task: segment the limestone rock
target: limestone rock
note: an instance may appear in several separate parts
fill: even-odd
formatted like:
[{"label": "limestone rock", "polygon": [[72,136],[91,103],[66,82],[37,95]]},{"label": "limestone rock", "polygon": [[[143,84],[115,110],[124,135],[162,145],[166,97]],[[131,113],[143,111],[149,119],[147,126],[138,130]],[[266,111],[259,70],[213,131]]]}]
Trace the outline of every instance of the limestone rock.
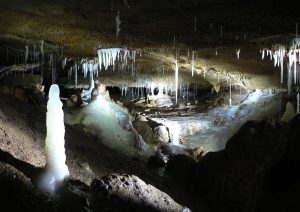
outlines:
[{"label": "limestone rock", "polygon": [[143,211],[145,212],[150,211],[179,212],[185,211],[187,212],[191,210],[177,203],[169,196],[167,194],[148,184],[148,185],[143,181],[137,177],[133,175],[119,174],[111,174],[111,175],[98,179],[94,180],[91,184],[91,203],[93,211],[101,211],[105,210],[112,211]]},{"label": "limestone rock", "polygon": [[199,189],[204,192],[205,197],[213,204],[215,211],[278,211],[300,211],[300,205],[298,204],[300,184],[300,175],[297,170],[300,165],[300,145],[299,141],[300,123],[300,116],[298,115],[287,124],[278,124],[269,120],[257,121],[249,121],[228,141],[224,150],[217,152],[211,152],[206,154],[199,162],[196,167],[194,177],[194,181]]},{"label": "limestone rock", "polygon": [[214,84],[213,87],[214,91],[217,93],[219,93],[221,88],[222,83],[216,83],[218,84]]},{"label": "limestone rock", "polygon": [[199,161],[203,156],[207,154],[207,150],[206,150],[202,147],[199,147],[189,150],[189,152],[191,156],[195,161]]},{"label": "limestone rock", "polygon": [[24,174],[13,167],[5,163],[0,162],[0,188],[1,206],[2,210],[7,211],[54,211],[52,207],[49,203],[48,197],[37,190],[35,186],[31,183],[30,179],[25,176]]},{"label": "limestone rock", "polygon": [[162,125],[160,125],[158,126],[153,129],[155,138],[157,141],[163,144],[167,144],[170,141],[169,132],[166,126]]},{"label": "limestone rock", "polygon": [[281,119],[282,122],[286,122],[287,124],[294,116],[295,118],[296,113],[294,109],[294,107],[291,102],[287,102],[286,105],[286,109]]}]

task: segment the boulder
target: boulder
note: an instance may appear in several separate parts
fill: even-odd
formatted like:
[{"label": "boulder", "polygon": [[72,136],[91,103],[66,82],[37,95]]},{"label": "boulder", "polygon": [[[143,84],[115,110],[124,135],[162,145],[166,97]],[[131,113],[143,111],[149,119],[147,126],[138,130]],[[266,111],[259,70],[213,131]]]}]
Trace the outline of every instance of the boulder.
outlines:
[{"label": "boulder", "polygon": [[2,210],[7,211],[54,211],[54,206],[49,202],[50,198],[36,189],[36,187],[31,183],[30,179],[26,177],[23,173],[19,171],[12,166],[2,162],[0,162],[0,194],[1,200],[0,198],[1,206]]},{"label": "boulder", "polygon": [[167,127],[163,125],[160,125],[156,127],[155,126],[153,130],[155,139],[156,140],[160,143],[163,144],[167,144],[170,140],[169,132]]},{"label": "boulder", "polygon": [[180,212],[184,211],[186,212],[191,211],[187,208],[177,203],[169,196],[165,193],[159,190],[151,185],[146,183],[137,177],[133,175],[119,174],[112,174],[107,176],[100,179],[95,179],[91,184],[91,207],[93,211],[133,211],[141,211],[145,212],[149,211]]},{"label": "boulder", "polygon": [[167,144],[170,140],[170,135],[167,127],[150,119],[147,119],[145,116],[141,115],[137,115],[136,119],[133,123],[134,128],[139,132],[145,142],[151,144],[163,145]]}]

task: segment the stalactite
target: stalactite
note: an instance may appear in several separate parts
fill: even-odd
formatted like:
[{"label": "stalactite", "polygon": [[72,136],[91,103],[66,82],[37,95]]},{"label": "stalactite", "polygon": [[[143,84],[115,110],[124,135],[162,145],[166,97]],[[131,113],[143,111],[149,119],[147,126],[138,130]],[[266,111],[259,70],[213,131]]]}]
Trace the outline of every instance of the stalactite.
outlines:
[{"label": "stalactite", "polygon": [[236,52],[237,59],[241,58],[240,57],[240,49],[237,49]]},{"label": "stalactite", "polygon": [[192,78],[194,76],[194,72],[195,62],[195,51],[192,51]]},{"label": "stalactite", "polygon": [[78,69],[79,67],[77,63],[76,62],[74,67],[75,75],[74,73],[75,77],[75,81],[74,79],[75,87],[76,88],[77,88],[78,78]]},{"label": "stalactite", "polygon": [[232,89],[231,78],[229,79],[230,83],[229,89],[230,93],[229,102],[230,108],[232,105]]},{"label": "stalactite", "polygon": [[178,62],[176,57],[175,66],[175,88],[176,102],[177,105],[178,88],[178,68],[179,70],[178,66]]},{"label": "stalactite", "polygon": [[40,47],[41,55],[41,59],[42,63],[41,68],[41,79],[43,82],[43,78],[44,72],[43,74],[44,70],[43,72],[44,60],[44,42],[42,39]]},{"label": "stalactite", "polygon": [[25,65],[28,61],[29,51],[29,46],[27,45],[26,44],[25,49],[26,53],[25,51],[25,58],[24,63]]},{"label": "stalactite", "polygon": [[120,28],[121,23],[120,16],[120,12],[119,10],[116,16],[116,35],[117,39],[119,35],[121,29]]}]

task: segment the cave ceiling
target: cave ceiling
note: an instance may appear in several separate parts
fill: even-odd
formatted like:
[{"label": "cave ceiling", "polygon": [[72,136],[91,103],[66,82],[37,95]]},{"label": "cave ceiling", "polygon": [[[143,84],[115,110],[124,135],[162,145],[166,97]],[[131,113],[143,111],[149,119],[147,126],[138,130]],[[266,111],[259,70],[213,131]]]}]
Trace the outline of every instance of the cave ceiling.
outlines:
[{"label": "cave ceiling", "polygon": [[[51,0],[0,0],[0,40],[1,44],[18,46],[24,49],[24,43],[45,41],[51,50],[51,45],[63,48],[63,54],[68,57],[85,58],[93,58],[97,56],[97,48],[119,47],[143,50],[143,56],[137,59],[142,65],[150,70],[165,67],[173,68],[174,64],[174,56],[176,51],[179,56],[179,68],[189,73],[191,68],[191,54],[193,50],[197,51],[197,60],[196,65],[197,73],[208,73],[215,70],[222,71],[238,76],[245,76],[242,84],[248,88],[271,87],[275,85],[273,74],[273,67],[271,62],[261,60],[260,49],[278,42],[288,42],[291,37],[295,35],[295,25],[299,20],[299,11],[292,3],[284,5],[282,1],[234,0],[153,0],[149,1],[141,0]],[[116,35],[116,15],[120,11],[121,29],[117,39]],[[216,81],[215,74],[209,74],[206,79],[213,85]],[[240,59],[237,61],[236,50],[240,50]],[[260,80],[256,80],[259,75]]]}]

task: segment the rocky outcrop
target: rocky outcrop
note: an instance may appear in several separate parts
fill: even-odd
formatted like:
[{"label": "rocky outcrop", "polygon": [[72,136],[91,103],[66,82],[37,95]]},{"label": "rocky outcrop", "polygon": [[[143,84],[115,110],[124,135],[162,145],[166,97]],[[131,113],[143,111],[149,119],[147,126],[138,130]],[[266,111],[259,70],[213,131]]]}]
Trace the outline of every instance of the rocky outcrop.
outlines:
[{"label": "rocky outcrop", "polygon": [[53,205],[49,202],[49,197],[45,195],[41,192],[31,183],[30,179],[21,172],[12,166],[2,162],[0,162],[0,196],[1,210],[10,211],[54,211]]},{"label": "rocky outcrop", "polygon": [[22,161],[16,159],[8,153],[4,152],[0,150],[0,198],[1,207],[12,211],[85,211],[85,208],[94,211],[102,211],[106,210],[113,211],[146,211],[185,212],[189,212],[189,209],[177,203],[169,196],[151,185],[146,183],[134,175],[118,174],[112,174],[102,178],[93,180],[90,187],[77,180],[69,179],[56,189],[54,196],[49,196],[36,186],[40,183],[37,179],[41,176],[42,170],[37,171],[35,167]]},{"label": "rocky outcrop", "polygon": [[187,212],[191,210],[175,202],[171,197],[157,189],[151,185],[147,184],[137,177],[133,175],[117,174],[113,174],[108,176],[101,179],[94,180],[91,185],[91,202],[93,206],[92,210],[97,211],[142,211],[146,212],[147,211],[151,212],[155,211],[176,212]]},{"label": "rocky outcrop", "polygon": [[161,145],[167,144],[170,140],[170,135],[169,130],[166,126],[156,122],[142,115],[138,115],[133,123],[134,128],[139,132],[145,142],[150,144]]},{"label": "rocky outcrop", "polygon": [[300,165],[300,145],[299,141],[300,123],[300,117],[299,115],[286,125],[275,123],[269,120],[264,120],[259,122],[251,121],[247,122],[228,142],[224,150],[215,153],[211,152],[204,156],[197,165],[194,177],[194,181],[212,207],[212,211],[299,211],[300,207],[297,200],[299,197],[300,176],[297,171]]}]

